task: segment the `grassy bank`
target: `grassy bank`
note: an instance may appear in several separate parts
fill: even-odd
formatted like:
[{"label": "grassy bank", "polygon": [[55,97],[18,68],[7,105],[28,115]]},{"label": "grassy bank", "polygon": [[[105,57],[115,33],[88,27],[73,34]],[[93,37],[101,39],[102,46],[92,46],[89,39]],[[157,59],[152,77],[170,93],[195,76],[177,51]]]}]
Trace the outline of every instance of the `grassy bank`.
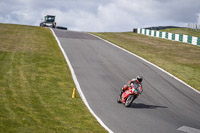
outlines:
[{"label": "grassy bank", "polygon": [[197,31],[186,28],[170,28],[168,29],[161,30],[159,31],[174,33],[179,34],[183,34],[197,37],[200,37],[200,31]]},{"label": "grassy bank", "polygon": [[78,94],[76,99],[71,99],[72,91],[75,86],[73,80],[72,80],[70,71],[60,50],[50,30],[45,28],[26,26],[0,24],[0,133],[17,132],[21,133],[26,132],[42,133],[61,132],[102,132],[106,132],[105,130],[88,111]]},{"label": "grassy bank", "polygon": [[157,65],[181,79],[198,90],[200,90],[200,47],[182,43],[180,42],[176,42],[168,40],[151,37],[144,35],[129,32],[125,33],[92,33],[113,43],[117,44],[117,45],[130,51],[140,56]]}]

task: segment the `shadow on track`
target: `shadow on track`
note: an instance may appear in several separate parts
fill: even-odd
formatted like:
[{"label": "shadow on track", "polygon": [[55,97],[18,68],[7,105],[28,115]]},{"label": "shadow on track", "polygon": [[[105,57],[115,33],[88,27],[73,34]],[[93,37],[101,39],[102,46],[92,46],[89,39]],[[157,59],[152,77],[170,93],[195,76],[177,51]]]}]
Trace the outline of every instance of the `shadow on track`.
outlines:
[{"label": "shadow on track", "polygon": [[128,108],[142,109],[151,109],[162,108],[166,108],[168,107],[162,106],[152,105],[148,105],[141,103],[132,103],[132,105]]}]

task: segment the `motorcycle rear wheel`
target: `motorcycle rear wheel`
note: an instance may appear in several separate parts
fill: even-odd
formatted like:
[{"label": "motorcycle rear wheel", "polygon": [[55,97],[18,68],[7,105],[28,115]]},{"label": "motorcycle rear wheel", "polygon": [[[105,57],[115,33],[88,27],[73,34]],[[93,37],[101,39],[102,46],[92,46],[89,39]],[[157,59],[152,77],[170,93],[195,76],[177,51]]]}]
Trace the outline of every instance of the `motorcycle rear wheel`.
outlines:
[{"label": "motorcycle rear wheel", "polygon": [[134,99],[134,95],[129,95],[126,100],[125,103],[125,107],[129,107],[132,103]]}]

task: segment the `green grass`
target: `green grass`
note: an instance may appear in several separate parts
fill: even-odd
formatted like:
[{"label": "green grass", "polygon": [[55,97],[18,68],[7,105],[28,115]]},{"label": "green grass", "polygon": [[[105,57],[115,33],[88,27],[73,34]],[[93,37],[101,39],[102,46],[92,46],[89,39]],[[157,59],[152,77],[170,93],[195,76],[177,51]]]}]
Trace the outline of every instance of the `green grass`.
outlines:
[{"label": "green grass", "polygon": [[124,33],[92,33],[115,44],[134,53],[155,64],[159,66],[177,77],[181,79],[190,85],[198,90],[200,90],[200,47],[189,44],[162,39],[134,33],[128,32]]},{"label": "green grass", "polygon": [[69,69],[63,56],[50,30],[46,28],[27,26],[0,24],[0,133],[11,133],[15,132],[22,133],[32,132],[36,133],[71,132],[84,132],[88,133],[97,132],[106,132],[106,131],[89,112],[78,94],[76,99],[71,99],[72,91],[75,86]]},{"label": "green grass", "polygon": [[188,28],[170,28],[168,29],[161,30],[159,31],[174,33],[179,34],[183,34],[197,37],[200,37],[200,31],[198,30],[199,31],[192,30]]}]

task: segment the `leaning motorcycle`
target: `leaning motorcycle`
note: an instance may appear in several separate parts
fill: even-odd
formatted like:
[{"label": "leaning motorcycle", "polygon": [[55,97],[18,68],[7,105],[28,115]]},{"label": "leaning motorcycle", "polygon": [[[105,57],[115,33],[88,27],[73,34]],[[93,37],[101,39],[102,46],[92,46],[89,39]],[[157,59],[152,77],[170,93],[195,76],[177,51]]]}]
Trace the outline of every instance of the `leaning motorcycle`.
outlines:
[{"label": "leaning motorcycle", "polygon": [[[120,94],[117,99],[117,102],[120,103],[124,103],[125,107],[129,107],[132,103],[143,91],[142,87],[141,85],[137,86],[132,85],[128,87],[128,89],[121,94],[121,91]],[[122,89],[123,91],[123,88]]]}]

